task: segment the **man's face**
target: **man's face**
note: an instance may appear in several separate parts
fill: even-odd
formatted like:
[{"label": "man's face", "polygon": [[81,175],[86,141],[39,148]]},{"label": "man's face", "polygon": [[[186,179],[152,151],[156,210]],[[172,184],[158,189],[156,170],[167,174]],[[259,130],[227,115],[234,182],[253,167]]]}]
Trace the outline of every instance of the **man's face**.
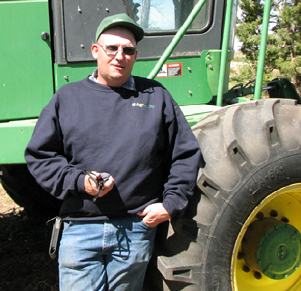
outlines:
[{"label": "man's face", "polygon": [[[135,38],[132,32],[127,29],[118,27],[109,29],[102,34],[98,40],[98,44],[93,44],[91,49],[93,57],[97,60],[98,68],[98,76],[97,81],[103,85],[115,87],[119,87],[123,85],[129,78],[131,74],[132,69],[137,57],[137,50],[134,55],[130,55],[126,54],[122,51],[121,47],[136,47],[136,43]],[[110,46],[115,46],[119,48],[115,56],[108,54],[105,49]]]}]

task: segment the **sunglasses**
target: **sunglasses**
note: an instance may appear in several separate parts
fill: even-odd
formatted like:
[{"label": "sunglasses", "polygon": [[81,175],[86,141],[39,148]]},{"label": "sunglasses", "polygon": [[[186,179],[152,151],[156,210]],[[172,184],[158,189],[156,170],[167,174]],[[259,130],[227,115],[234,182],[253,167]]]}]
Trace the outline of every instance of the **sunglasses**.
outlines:
[{"label": "sunglasses", "polygon": [[134,55],[136,51],[136,47],[124,47],[112,45],[108,45],[104,46],[98,43],[96,43],[100,46],[101,46],[108,56],[115,57],[119,50],[123,50],[121,51],[126,55],[134,56],[132,55]]}]

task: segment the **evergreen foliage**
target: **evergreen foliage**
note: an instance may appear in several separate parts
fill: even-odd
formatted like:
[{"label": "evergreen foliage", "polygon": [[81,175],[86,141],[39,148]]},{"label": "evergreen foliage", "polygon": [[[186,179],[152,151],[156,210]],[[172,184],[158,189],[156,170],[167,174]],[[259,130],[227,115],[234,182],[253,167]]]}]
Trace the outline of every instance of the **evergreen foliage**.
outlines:
[{"label": "evergreen foliage", "polygon": [[[265,64],[263,85],[276,77],[285,78],[289,79],[295,86],[299,94],[301,93],[301,0],[273,0],[272,5],[270,21],[270,30],[268,35],[266,57]],[[234,74],[231,79],[231,83],[246,83],[256,78],[256,73],[257,61],[260,45],[261,31],[261,27],[264,5],[264,1],[256,0],[239,0],[239,5],[242,11],[242,15],[237,22],[236,34],[239,40],[242,44],[241,51],[245,57],[244,65],[239,68],[237,72],[233,72]]]}]

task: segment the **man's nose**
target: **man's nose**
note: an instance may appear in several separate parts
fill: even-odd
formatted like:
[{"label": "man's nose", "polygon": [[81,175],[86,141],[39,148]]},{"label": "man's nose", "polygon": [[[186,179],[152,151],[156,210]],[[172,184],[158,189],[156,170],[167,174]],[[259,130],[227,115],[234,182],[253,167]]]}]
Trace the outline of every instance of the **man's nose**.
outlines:
[{"label": "man's nose", "polygon": [[115,57],[117,59],[122,59],[126,56],[125,55],[123,51],[123,48],[122,47],[118,47],[118,50]]}]

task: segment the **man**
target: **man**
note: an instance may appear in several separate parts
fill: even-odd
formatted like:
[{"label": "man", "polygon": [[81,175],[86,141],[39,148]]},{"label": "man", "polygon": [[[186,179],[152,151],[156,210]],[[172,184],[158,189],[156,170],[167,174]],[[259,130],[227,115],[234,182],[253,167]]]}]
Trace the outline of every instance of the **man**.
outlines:
[{"label": "man", "polygon": [[[137,57],[136,43],[143,38],[144,32],[131,18],[124,14],[106,17],[98,27],[95,42],[92,46],[92,55],[97,61],[97,68],[92,75],[79,82],[68,84],[58,90],[51,101],[42,111],[32,137],[25,152],[25,157],[30,171],[40,185],[56,197],[63,200],[60,215],[64,220],[64,226],[59,253],[60,290],[128,290],[132,291],[141,290],[147,265],[151,256],[157,225],[183,212],[194,190],[200,154],[200,150],[189,126],[178,106],[164,87],[156,81],[132,76],[131,72]],[[110,174],[101,191],[96,182],[107,176],[106,172]]]}]

